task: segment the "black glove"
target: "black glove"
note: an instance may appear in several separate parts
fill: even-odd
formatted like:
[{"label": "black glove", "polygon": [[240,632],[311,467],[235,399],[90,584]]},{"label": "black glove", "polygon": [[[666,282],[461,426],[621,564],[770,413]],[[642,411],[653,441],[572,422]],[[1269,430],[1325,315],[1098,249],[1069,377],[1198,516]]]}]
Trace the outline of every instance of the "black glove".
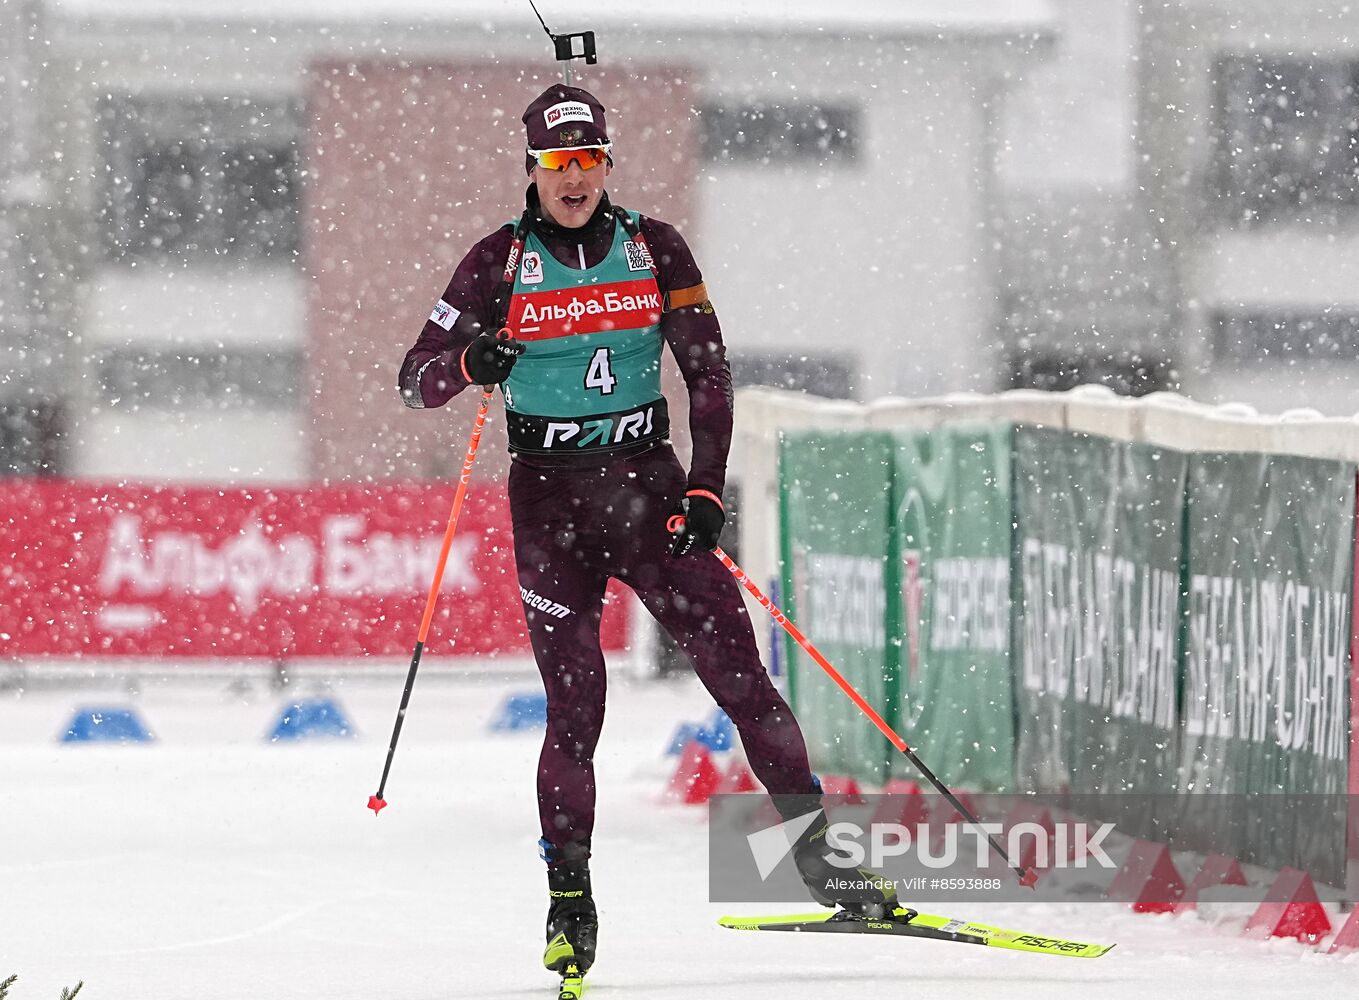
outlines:
[{"label": "black glove", "polygon": [[469,378],[469,384],[487,386],[501,383],[508,378],[518,357],[524,353],[525,347],[522,343],[510,337],[503,338],[487,333],[482,333],[471,342],[462,354],[461,363],[464,374]]},{"label": "black glove", "polygon": [[672,510],[671,517],[678,515],[685,517],[683,528],[676,534],[671,549],[671,557],[682,557],[697,548],[703,551],[712,551],[717,545],[725,520],[725,512],[714,491],[694,487]]}]

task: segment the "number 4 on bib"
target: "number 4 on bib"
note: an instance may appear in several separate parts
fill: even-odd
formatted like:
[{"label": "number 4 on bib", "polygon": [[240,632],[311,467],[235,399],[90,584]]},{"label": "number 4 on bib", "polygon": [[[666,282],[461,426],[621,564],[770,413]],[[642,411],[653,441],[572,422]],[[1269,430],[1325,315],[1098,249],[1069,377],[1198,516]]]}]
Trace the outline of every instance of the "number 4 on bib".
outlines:
[{"label": "number 4 on bib", "polygon": [[610,349],[606,347],[600,347],[594,353],[589,363],[584,381],[584,387],[600,389],[601,394],[606,395],[612,394],[617,383],[617,378],[612,374],[610,366]]}]

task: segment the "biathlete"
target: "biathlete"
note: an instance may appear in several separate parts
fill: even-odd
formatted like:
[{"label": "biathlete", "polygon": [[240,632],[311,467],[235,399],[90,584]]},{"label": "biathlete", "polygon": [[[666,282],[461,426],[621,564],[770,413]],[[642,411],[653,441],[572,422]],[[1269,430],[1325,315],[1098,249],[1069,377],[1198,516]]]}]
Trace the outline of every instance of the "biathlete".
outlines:
[{"label": "biathlete", "polygon": [[[400,369],[399,388],[409,408],[439,407],[469,386],[501,386],[512,462],[508,483],[518,577],[528,632],[547,695],[547,728],[537,771],[542,856],[547,864],[549,896],[544,964],[558,973],[583,975],[595,959],[598,922],[589,869],[596,794],[593,758],[604,715],[606,680],[598,629],[608,579],[627,584],[689,657],[700,680],[734,724],[752,768],[786,820],[820,809],[820,784],[811,772],[801,728],[760,662],[752,628],[735,581],[712,553],[726,518],[722,498],[732,426],[732,388],[719,323],[693,256],[674,226],[612,205],[603,187],[614,163],[601,102],[582,89],[556,84],[539,95],[524,112],[529,183],[523,215],[480,240],[461,261]],[[890,883],[863,871],[874,888],[826,892],[827,884],[850,874],[823,858],[826,823],[822,812],[793,847],[797,867],[817,902],[872,914],[896,903]],[[669,442],[667,407],[661,389],[661,346],[668,345],[688,387],[693,458],[687,476]],[[672,537],[666,523],[677,511],[686,517],[682,531]]]}]

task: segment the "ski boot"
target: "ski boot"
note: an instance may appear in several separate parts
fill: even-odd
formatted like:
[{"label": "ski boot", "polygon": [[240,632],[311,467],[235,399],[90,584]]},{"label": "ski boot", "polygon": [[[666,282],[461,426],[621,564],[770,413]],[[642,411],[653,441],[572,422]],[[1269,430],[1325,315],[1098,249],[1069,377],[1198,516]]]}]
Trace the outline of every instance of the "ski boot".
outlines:
[{"label": "ski boot", "polygon": [[544,967],[562,976],[560,997],[572,1000],[580,995],[583,977],[594,962],[597,933],[597,916],[592,894],[588,861],[577,860],[549,866],[548,875],[550,902],[546,923],[546,946],[543,958]]},{"label": "ski boot", "polygon": [[814,808],[815,815],[791,847],[796,868],[815,901],[823,906],[841,909],[852,917],[871,920],[882,920],[890,917],[899,905],[894,882],[879,873],[865,867],[844,867],[829,860],[836,855],[826,842],[829,820],[819,802],[819,796],[777,796],[775,800],[780,812],[788,820],[804,817]]}]

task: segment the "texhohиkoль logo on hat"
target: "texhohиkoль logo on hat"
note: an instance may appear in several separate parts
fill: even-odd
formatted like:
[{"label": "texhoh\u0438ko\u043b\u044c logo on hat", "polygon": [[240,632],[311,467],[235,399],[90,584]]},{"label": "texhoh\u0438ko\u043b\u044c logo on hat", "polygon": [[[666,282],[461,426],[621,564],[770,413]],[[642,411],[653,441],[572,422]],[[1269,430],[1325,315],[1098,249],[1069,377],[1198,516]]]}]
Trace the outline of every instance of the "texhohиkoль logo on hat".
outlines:
[{"label": "texhoh\u0438ko\u043b\u044c logo on hat", "polygon": [[566,101],[552,106],[544,111],[544,123],[549,128],[567,121],[581,121],[594,122],[594,116],[588,105],[580,102]]}]

